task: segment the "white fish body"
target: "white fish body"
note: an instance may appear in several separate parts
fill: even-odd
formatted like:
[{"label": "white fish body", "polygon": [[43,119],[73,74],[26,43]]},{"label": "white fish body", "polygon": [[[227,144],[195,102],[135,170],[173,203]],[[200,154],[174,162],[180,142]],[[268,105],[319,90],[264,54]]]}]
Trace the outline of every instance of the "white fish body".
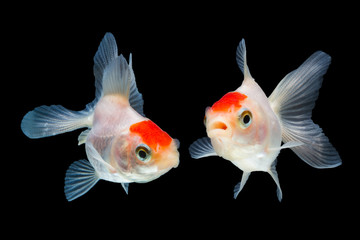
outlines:
[{"label": "white fish body", "polygon": [[179,142],[171,137],[143,114],[143,102],[142,95],[138,92],[132,67],[132,59],[130,54],[129,65],[123,55],[118,56],[118,51],[115,39],[112,34],[107,33],[103,39],[94,58],[94,69],[96,93],[96,97],[94,101],[86,106],[85,110],[76,112],[57,105],[39,107],[27,113],[22,120],[21,127],[25,135],[31,138],[39,138],[51,136],[85,127],[89,129],[82,132],[79,137],[79,145],[84,143],[88,159],[74,162],[67,171],[65,181],[65,193],[67,200],[71,201],[81,196],[91,189],[99,179],[120,183],[127,194],[129,182],[144,183],[154,180],[179,164],[179,154],[177,150]]},{"label": "white fish body", "polygon": [[191,156],[196,159],[208,156],[220,156],[230,161],[243,171],[242,180],[235,186],[234,193],[235,199],[244,186],[251,172],[256,171],[268,172],[274,180],[277,186],[277,194],[280,202],[282,198],[282,193],[276,169],[276,159],[281,149],[290,148],[303,160],[310,165],[317,168],[326,168],[335,167],[341,164],[341,160],[336,150],[331,144],[318,125],[314,124],[310,117],[322,83],[322,79],[330,63],[331,57],[320,51],[316,52],[297,69],[287,75],[278,85],[268,99],[265,94],[252,77],[247,65],[245,43],[243,39],[238,46],[236,57],[239,67],[244,74],[244,79],[242,85],[234,91],[226,94],[218,101],[206,109],[205,124],[208,137],[197,140],[189,148]]}]

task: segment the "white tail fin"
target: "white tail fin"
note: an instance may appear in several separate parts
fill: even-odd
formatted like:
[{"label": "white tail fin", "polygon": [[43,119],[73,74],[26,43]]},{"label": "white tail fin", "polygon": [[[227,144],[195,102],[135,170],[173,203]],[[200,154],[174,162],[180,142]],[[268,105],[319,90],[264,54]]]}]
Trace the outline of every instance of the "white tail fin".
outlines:
[{"label": "white tail fin", "polygon": [[34,139],[46,137],[55,135],[75,130],[79,128],[90,127],[92,126],[93,112],[93,107],[90,103],[85,110],[77,112],[69,110],[59,105],[45,106],[41,106],[36,108],[32,111],[28,112],[24,117],[21,123],[21,128],[24,134],[30,138]]},{"label": "white tail fin", "polygon": [[331,61],[331,57],[324,52],[318,51],[312,55],[297,69],[285,76],[275,89],[269,98],[270,103],[273,110],[280,120],[282,128],[282,140],[286,143],[292,141],[305,143],[302,145],[290,148],[304,161],[315,168],[329,168],[338,166],[342,163],[339,154],[329,141],[322,131],[322,129],[311,120],[312,112],[319,94],[319,90],[322,84],[323,76],[326,72]]}]

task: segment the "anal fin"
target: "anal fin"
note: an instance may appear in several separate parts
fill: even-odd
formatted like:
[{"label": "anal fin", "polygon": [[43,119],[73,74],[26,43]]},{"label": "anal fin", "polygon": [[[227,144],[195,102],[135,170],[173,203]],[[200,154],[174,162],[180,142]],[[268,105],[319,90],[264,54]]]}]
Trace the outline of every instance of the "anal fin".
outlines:
[{"label": "anal fin", "polygon": [[279,180],[278,175],[276,170],[276,166],[277,160],[275,160],[272,164],[270,169],[268,173],[269,173],[275,182],[277,186],[277,196],[279,201],[281,202],[282,198],[282,191],[281,189]]},{"label": "anal fin", "polygon": [[129,183],[121,183],[122,186],[126,193],[127,195],[128,193]]},{"label": "anal fin", "polygon": [[243,188],[250,175],[250,172],[243,172],[242,178],[240,182],[234,187],[234,199],[236,199],[238,195]]}]

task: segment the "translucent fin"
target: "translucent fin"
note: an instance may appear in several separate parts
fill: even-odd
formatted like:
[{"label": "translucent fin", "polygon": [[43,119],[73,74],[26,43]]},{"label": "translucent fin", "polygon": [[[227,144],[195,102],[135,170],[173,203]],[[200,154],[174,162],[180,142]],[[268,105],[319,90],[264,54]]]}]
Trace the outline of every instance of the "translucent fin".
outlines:
[{"label": "translucent fin", "polygon": [[85,143],[88,135],[91,130],[92,129],[88,129],[84,131],[78,136],[78,145],[80,145]]},{"label": "translucent fin", "polygon": [[94,57],[94,65],[93,70],[95,78],[96,96],[97,99],[100,99],[102,95],[102,85],[103,75],[106,67],[112,62],[113,62],[116,57],[118,57],[118,50],[115,38],[114,37],[111,33],[106,33],[100,44],[96,53]]},{"label": "translucent fin", "polygon": [[238,65],[240,69],[243,73],[244,75],[244,79],[251,78],[252,78],[247,64],[246,51],[245,41],[246,40],[242,39],[239,44],[237,48],[236,55],[236,60]]},{"label": "translucent fin", "polygon": [[69,202],[85,194],[96,184],[99,179],[96,174],[94,169],[91,165],[87,160],[80,160],[71,164],[66,173],[64,190],[66,198]]},{"label": "translucent fin", "polygon": [[93,108],[90,103],[85,110],[81,111],[75,111],[69,110],[59,105],[45,106],[41,106],[34,109],[34,110],[27,113],[22,120],[21,124],[21,128],[24,134],[30,138],[39,138],[51,136],[75,130],[81,128],[88,127],[92,127],[93,112]]},{"label": "translucent fin", "polygon": [[287,142],[281,146],[277,148],[271,148],[268,150],[272,151],[283,150],[281,149],[291,148],[303,145],[304,143],[297,141],[290,141],[288,142]]},{"label": "translucent fin", "polygon": [[129,183],[121,183],[122,186],[126,193],[127,195],[128,193]]},{"label": "translucent fin", "polygon": [[140,114],[140,115],[145,116],[143,112],[143,106],[144,102],[142,96],[141,92],[140,94],[139,92],[136,84],[135,77],[132,67],[132,54],[130,54],[129,61],[129,66],[131,70],[132,76],[130,77],[132,77],[130,89],[130,93],[129,100],[130,106]]},{"label": "translucent fin", "polygon": [[276,159],[272,164],[269,173],[275,182],[277,186],[277,196],[279,201],[281,202],[282,198],[282,192],[279,181],[278,176],[276,169],[276,165],[277,161]]},{"label": "translucent fin", "polygon": [[92,143],[88,141],[85,146],[86,152],[89,160],[94,168],[95,168],[98,175],[101,179],[113,182],[127,183],[131,182],[133,182],[118,173],[116,169],[104,160],[100,154],[95,148]]},{"label": "translucent fin", "polygon": [[190,145],[189,150],[190,154],[192,158],[197,159],[209,156],[217,156],[216,152],[215,151],[212,146],[210,138],[206,137],[204,137],[197,140]]},{"label": "translucent fin", "polygon": [[[96,96],[95,103],[104,94],[103,89],[105,87],[111,88],[106,90],[106,93],[120,93],[124,91],[129,97],[129,102],[132,108],[136,110],[140,114],[144,116],[143,109],[143,103],[142,94],[139,93],[135,80],[135,77],[132,66],[132,54],[130,54],[129,61],[129,65],[127,65],[126,61],[121,55],[121,60],[117,58],[119,58],[118,54],[118,50],[115,38],[111,33],[106,33],[103,39],[100,44],[98,49],[94,57],[94,65],[93,69],[95,78]],[[120,90],[122,82],[126,84],[122,86],[124,90]],[[118,63],[116,63],[109,69],[113,63],[117,59]],[[109,74],[113,76],[113,78],[108,79]],[[126,75],[126,77],[122,79],[121,77]],[[130,90],[127,89],[129,84]],[[120,62],[123,65],[119,65]],[[105,72],[107,74],[105,77]],[[106,84],[106,86],[102,85]]]},{"label": "translucent fin", "polygon": [[322,129],[311,120],[312,112],[319,94],[319,90],[322,84],[323,76],[327,70],[331,60],[330,56],[323,52],[319,51],[312,55],[297,69],[285,76],[275,89],[269,98],[270,103],[273,110],[280,120],[282,128],[282,138],[285,143],[292,141],[305,143],[303,145],[290,148],[304,161],[315,168],[329,168],[338,166],[342,163],[339,154],[329,141],[322,131]]},{"label": "translucent fin", "polygon": [[113,167],[102,158],[100,154],[95,148],[91,142],[88,142],[85,147],[86,151],[88,157],[90,162],[92,163],[95,168],[99,173],[103,173],[111,171],[112,172],[116,172],[116,169]]},{"label": "translucent fin", "polygon": [[173,140],[175,143],[177,149],[181,148],[180,147],[180,141],[177,139],[173,139]]},{"label": "translucent fin", "polygon": [[236,199],[241,190],[242,190],[250,175],[250,172],[243,172],[241,181],[237,184],[236,185],[234,188],[234,199]]},{"label": "translucent fin", "polygon": [[114,59],[105,69],[104,71],[102,85],[103,91],[103,95],[118,94],[122,95],[128,99],[129,98],[131,83],[134,79],[133,76],[133,72],[122,54]]}]

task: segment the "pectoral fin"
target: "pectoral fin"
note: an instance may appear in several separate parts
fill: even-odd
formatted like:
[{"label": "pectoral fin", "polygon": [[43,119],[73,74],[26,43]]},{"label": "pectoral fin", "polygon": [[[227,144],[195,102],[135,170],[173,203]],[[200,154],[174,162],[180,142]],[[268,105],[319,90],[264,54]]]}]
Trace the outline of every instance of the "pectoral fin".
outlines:
[{"label": "pectoral fin", "polygon": [[217,155],[211,143],[211,142],[210,138],[206,137],[205,137],[197,140],[190,145],[189,150],[190,154],[192,158],[197,159],[209,156],[217,156]]},{"label": "pectoral fin", "polygon": [[66,198],[69,202],[83,195],[89,191],[97,182],[99,178],[96,173],[89,161],[85,160],[79,160],[71,164],[66,173],[64,190]]}]

